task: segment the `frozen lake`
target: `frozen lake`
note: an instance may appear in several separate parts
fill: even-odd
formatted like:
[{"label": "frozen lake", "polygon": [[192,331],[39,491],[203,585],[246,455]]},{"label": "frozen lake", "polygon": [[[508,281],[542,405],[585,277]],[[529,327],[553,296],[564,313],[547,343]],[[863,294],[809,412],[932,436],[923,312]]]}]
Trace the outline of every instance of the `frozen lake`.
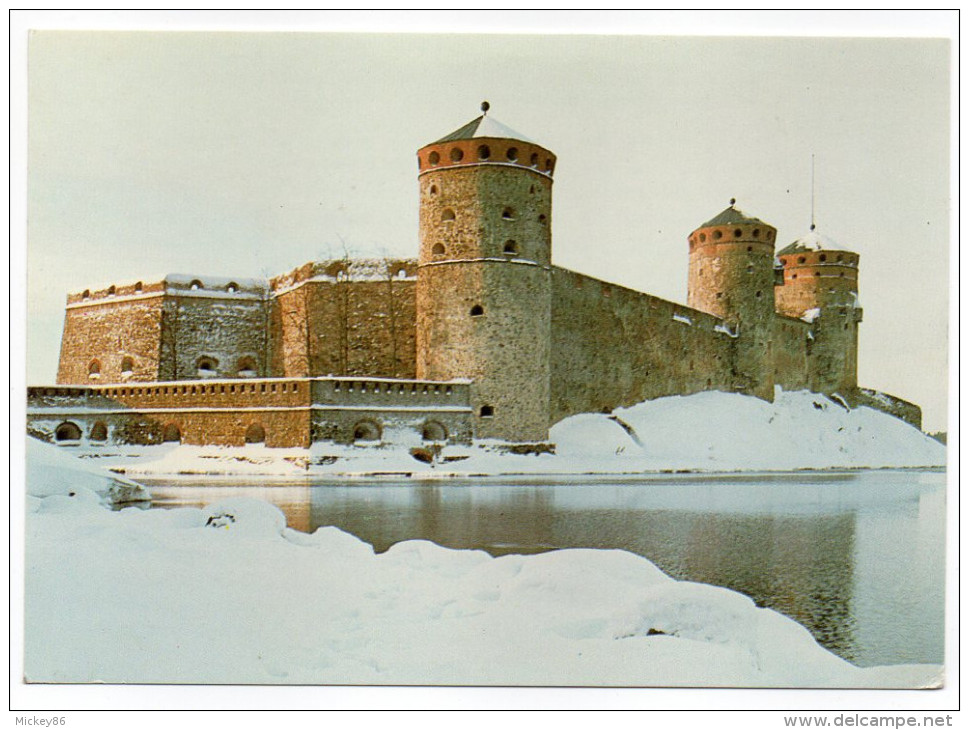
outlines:
[{"label": "frozen lake", "polygon": [[529,553],[575,547],[624,549],[642,555],[676,578],[729,587],[791,617],[809,629],[821,644],[858,665],[943,662],[945,474],[925,471],[860,471],[840,473],[639,476],[635,477],[515,477],[438,480],[396,479],[309,480],[260,486],[253,478],[184,477],[140,480],[151,488],[156,508],[205,505],[228,496],[250,496],[273,502],[285,512],[290,527],[307,532],[332,524],[372,544],[379,553],[398,541],[422,538],[450,547],[483,549],[492,554]]}]

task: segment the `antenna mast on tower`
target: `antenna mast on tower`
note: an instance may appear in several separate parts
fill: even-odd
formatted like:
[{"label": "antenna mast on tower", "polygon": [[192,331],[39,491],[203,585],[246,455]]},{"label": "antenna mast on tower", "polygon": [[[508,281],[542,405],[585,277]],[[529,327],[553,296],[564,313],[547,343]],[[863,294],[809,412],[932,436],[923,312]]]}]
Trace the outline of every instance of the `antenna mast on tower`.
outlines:
[{"label": "antenna mast on tower", "polygon": [[811,217],[810,230],[814,231],[816,226],[815,223],[815,156],[812,152],[811,161]]}]

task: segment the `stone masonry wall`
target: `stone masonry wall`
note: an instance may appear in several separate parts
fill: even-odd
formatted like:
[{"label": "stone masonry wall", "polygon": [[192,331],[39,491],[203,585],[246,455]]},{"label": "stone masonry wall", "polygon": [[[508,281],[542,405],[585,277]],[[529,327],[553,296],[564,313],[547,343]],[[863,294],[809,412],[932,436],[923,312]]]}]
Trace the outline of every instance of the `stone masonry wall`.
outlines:
[{"label": "stone masonry wall", "polygon": [[552,268],[551,389],[550,425],[572,414],[583,412],[601,412],[662,396],[685,394],[711,389],[733,391],[736,385],[733,370],[735,342],[723,320],[687,307],[557,267]]},{"label": "stone masonry wall", "polygon": [[150,381],[158,379],[162,320],[162,305],[165,286],[164,281],[146,284],[136,284],[69,295],[62,337],[57,382],[65,384],[95,384],[99,382]]},{"label": "stone masonry wall", "polygon": [[785,390],[792,391],[810,389],[809,359],[813,338],[810,324],[801,320],[777,314],[774,318],[773,351],[774,382]]},{"label": "stone masonry wall", "polygon": [[412,378],[416,375],[415,354],[415,290],[416,262],[412,260],[381,260],[321,261],[309,264],[271,281],[275,294],[270,313],[271,369],[274,374],[287,377],[325,376],[329,375]]}]

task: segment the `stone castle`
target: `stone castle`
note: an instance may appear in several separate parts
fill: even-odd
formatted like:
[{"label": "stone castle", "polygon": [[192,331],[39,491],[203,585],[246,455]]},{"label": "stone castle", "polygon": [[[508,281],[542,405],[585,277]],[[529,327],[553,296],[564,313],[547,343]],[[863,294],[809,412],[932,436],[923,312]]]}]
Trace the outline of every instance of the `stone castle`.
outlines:
[{"label": "stone castle", "polygon": [[416,260],[343,259],[311,263],[266,281],[179,275],[69,294],[56,387],[29,388],[29,427],[49,440],[107,442],[265,443],[270,446],[308,446],[315,441],[376,443],[404,431],[438,443],[484,439],[543,444],[556,421],[581,412],[605,412],[652,398],[718,389],[773,400],[775,387],[824,393],[845,408],[869,404],[919,426],[920,409],[895,397],[857,387],[859,257],[814,231],[775,252],[777,229],[731,205],[689,234],[688,307],[552,265],[553,153],[493,119],[483,103],[481,117],[417,151],[421,244]]}]

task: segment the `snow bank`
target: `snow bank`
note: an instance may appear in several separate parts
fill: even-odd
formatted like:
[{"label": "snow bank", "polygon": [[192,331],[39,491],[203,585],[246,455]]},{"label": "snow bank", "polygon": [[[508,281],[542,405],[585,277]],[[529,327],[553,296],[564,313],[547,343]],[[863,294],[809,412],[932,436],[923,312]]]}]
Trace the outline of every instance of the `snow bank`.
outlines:
[{"label": "snow bank", "polygon": [[28,436],[26,450],[27,465],[26,482],[29,505],[36,505],[35,499],[56,495],[73,496],[83,500],[119,504],[143,501],[150,501],[150,494],[142,486],[123,477],[109,474],[103,468],[80,460],[67,451]]},{"label": "snow bank", "polygon": [[689,686],[921,686],[939,683],[939,666],[856,668],[820,647],[802,626],[727,589],[672,580],[645,559],[623,551],[565,550],[536,555],[493,558],[481,551],[449,550],[425,541],[406,541],[377,556],[369,545],[331,526],[309,535],[287,529],[281,512],[267,503],[237,497],[200,509],[109,511],[96,505],[52,495],[27,517],[25,676],[32,682],[455,684]]},{"label": "snow bank", "polygon": [[[436,464],[422,463],[411,456],[407,447],[421,445],[386,431],[390,443],[379,446],[342,446],[329,443],[315,443],[311,449],[270,449],[258,444],[237,448],[187,446],[121,447],[87,447],[86,453],[103,465],[133,474],[253,474],[287,476],[320,475],[417,474],[423,476],[518,474],[638,473],[677,470],[710,471],[779,471],[801,469],[922,467],[945,466],[946,447],[905,422],[869,407],[849,408],[817,393],[778,391],[773,404],[745,395],[710,392],[652,400],[608,414],[581,414],[563,420],[551,429],[549,440],[556,445],[556,454],[512,455],[502,452],[499,443],[478,442],[474,447],[446,446]],[[419,436],[408,430],[412,440]]]}]

